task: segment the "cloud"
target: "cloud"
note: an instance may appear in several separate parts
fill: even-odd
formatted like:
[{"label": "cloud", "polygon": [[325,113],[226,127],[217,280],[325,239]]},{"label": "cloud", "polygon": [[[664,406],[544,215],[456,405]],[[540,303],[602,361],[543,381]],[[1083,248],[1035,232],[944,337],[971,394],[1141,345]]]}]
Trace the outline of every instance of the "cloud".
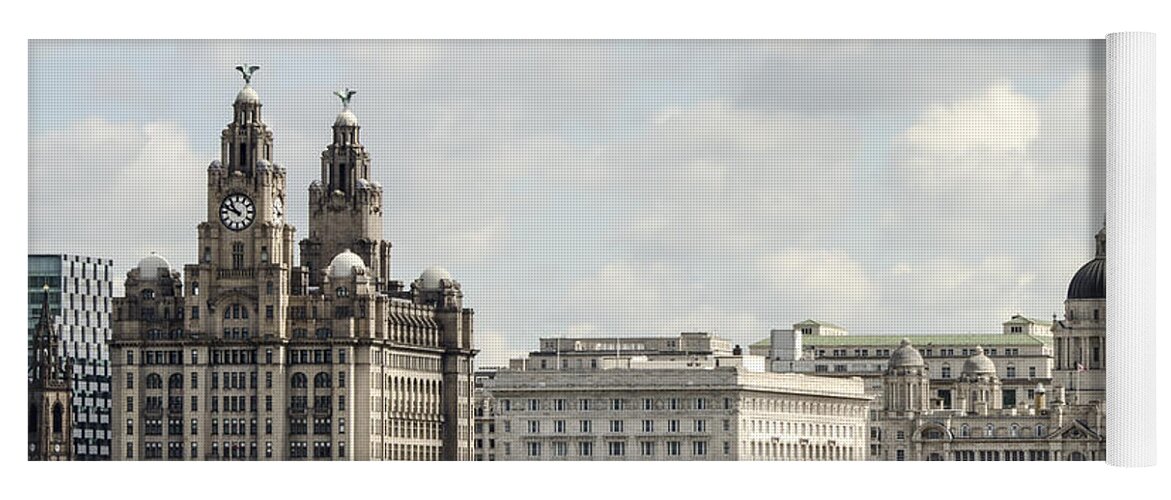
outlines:
[{"label": "cloud", "polygon": [[[134,123],[116,123],[94,118],[76,122],[65,128],[33,135],[30,139],[29,201],[30,205],[29,253],[74,253],[115,259],[115,269],[126,270],[151,250],[168,258],[173,265],[180,266],[194,258],[196,224],[206,214],[203,172],[184,132],[172,122]],[[115,276],[116,286],[121,287],[121,276]]]}]

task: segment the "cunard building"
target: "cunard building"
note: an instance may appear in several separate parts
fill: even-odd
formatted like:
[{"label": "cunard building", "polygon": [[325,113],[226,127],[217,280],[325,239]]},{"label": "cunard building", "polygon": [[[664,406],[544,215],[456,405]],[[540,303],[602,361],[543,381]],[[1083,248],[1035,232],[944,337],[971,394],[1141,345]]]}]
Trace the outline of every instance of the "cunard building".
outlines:
[{"label": "cunard building", "polygon": [[124,460],[470,460],[472,451],[472,310],[463,308],[460,285],[442,268],[430,268],[408,285],[390,278],[390,243],[383,239],[382,186],[371,180],[371,161],[362,144],[359,122],[348,106],[353,91],[339,93],[344,105],[321,159],[321,177],[309,186],[309,234],[300,243],[301,263],[293,263],[294,228],[285,220],[286,170],[273,162],[273,135],[262,119],[262,103],[249,81],[256,67],[239,67],[247,82],[232,104],[233,120],[221,134],[221,157],[207,168],[207,216],[197,227],[199,261],[178,270],[160,255],[149,254],[127,273],[124,297],[114,298],[112,351],[114,458]]}]

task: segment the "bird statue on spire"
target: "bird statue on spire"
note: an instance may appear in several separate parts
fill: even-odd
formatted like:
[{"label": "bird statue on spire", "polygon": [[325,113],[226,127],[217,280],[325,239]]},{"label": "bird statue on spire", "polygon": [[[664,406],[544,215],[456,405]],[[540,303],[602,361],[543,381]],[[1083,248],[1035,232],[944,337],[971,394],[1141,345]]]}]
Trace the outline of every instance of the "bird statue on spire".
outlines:
[{"label": "bird statue on spire", "polygon": [[246,83],[246,85],[250,83],[251,78],[254,72],[261,68],[255,65],[238,65],[235,69],[239,71],[242,75]]},{"label": "bird statue on spire", "polygon": [[344,108],[348,108],[349,103],[352,98],[357,92],[356,90],[352,90],[347,87],[344,91],[335,91],[334,95],[338,96],[341,100]]}]

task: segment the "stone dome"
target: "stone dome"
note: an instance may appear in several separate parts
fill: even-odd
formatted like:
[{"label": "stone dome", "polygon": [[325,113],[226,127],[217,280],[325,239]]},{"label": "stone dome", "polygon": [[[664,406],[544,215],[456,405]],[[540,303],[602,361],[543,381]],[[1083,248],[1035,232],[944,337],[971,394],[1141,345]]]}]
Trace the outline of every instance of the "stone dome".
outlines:
[{"label": "stone dome", "polygon": [[890,368],[905,367],[921,367],[925,365],[924,360],[919,352],[911,343],[909,339],[904,338],[900,343],[900,346],[893,351],[889,363]]},{"label": "stone dome", "polygon": [[161,276],[169,276],[171,267],[168,261],[163,257],[152,251],[150,254],[142,258],[138,263],[136,267],[138,270],[140,279],[156,279]]},{"label": "stone dome", "polygon": [[1081,267],[1074,276],[1069,285],[1067,299],[1106,299],[1106,287],[1105,283],[1106,265],[1104,258],[1095,258]]},{"label": "stone dome", "polygon": [[356,117],[348,108],[344,108],[335,120],[334,126],[339,126],[354,127],[358,126],[358,121]]},{"label": "stone dome", "polygon": [[982,347],[977,346],[975,354],[969,357],[964,363],[962,373],[975,375],[986,374],[994,375],[996,372],[996,367],[994,363],[985,353]]},{"label": "stone dome", "polygon": [[347,279],[355,275],[355,268],[364,273],[366,269],[365,264],[362,258],[347,249],[340,253],[333,258],[329,266],[329,275],[331,279]]},{"label": "stone dome", "polygon": [[425,290],[436,290],[440,289],[442,285],[441,280],[454,281],[448,271],[439,266],[432,266],[425,270],[420,276],[421,284],[421,288]]},{"label": "stone dome", "polygon": [[256,91],[249,85],[245,85],[240,91],[236,97],[235,102],[237,104],[259,104],[260,100]]}]

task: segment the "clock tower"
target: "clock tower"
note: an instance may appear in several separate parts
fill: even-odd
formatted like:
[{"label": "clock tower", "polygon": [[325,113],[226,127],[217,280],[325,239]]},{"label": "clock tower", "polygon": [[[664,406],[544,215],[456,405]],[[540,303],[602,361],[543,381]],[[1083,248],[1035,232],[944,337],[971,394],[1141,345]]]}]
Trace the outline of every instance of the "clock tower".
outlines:
[{"label": "clock tower", "polygon": [[41,310],[34,337],[34,362],[29,374],[28,397],[29,401],[28,460],[74,460],[72,441],[72,391],[73,369],[72,360],[62,360],[60,353],[60,336],[54,327],[49,307],[49,286],[44,285]]},{"label": "clock tower", "polygon": [[207,219],[198,225],[199,261],[184,268],[188,289],[185,295],[186,329],[226,340],[242,340],[269,335],[283,337],[283,322],[287,305],[287,293],[292,266],[294,228],[285,222],[286,170],[272,162],[273,135],[262,119],[262,105],[258,94],[250,83],[255,66],[239,66],[246,82],[233,103],[233,120],[221,133],[221,158],[211,163],[207,170]]}]

